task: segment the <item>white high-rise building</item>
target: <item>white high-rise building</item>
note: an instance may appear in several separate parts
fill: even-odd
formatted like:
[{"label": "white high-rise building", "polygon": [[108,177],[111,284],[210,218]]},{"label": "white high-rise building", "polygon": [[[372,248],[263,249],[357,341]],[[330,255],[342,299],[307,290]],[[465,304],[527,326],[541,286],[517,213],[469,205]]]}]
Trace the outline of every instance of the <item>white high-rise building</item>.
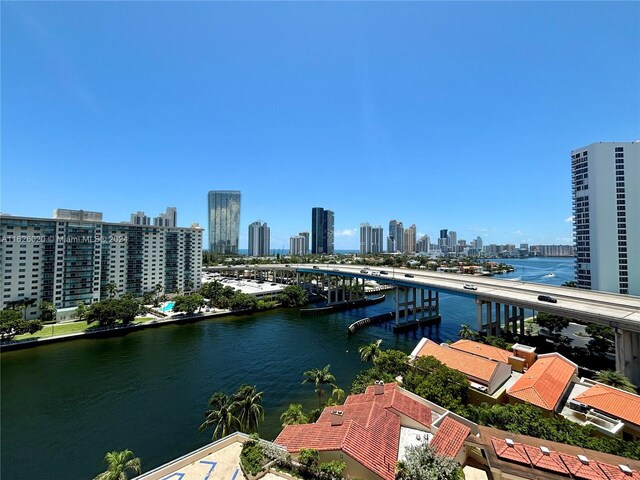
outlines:
[{"label": "white high-rise building", "polygon": [[640,142],[604,142],[596,143],[571,151],[574,243],[576,247],[576,279],[580,288],[635,295],[640,295]]},{"label": "white high-rise building", "polygon": [[167,207],[165,213],[160,213],[158,216],[154,218],[153,223],[156,226],[160,226],[177,227],[177,211],[176,207]]},{"label": "white high-rise building", "polygon": [[372,226],[368,223],[360,223],[360,254],[365,254],[372,253]]},{"label": "white high-rise building", "polygon": [[296,255],[301,256],[309,254],[307,249],[305,254],[305,248],[307,244],[307,239],[301,235],[300,235],[290,237],[290,249],[289,251],[290,255]]},{"label": "white high-rise building", "polygon": [[140,225],[150,225],[151,221],[150,217],[146,216],[144,212],[143,211],[139,211],[130,215],[130,222],[131,224]]},{"label": "white high-rise building", "polygon": [[419,253],[428,253],[430,249],[430,236],[425,234],[417,241],[416,250]]},{"label": "white high-rise building", "polygon": [[159,284],[166,293],[199,288],[201,283],[203,230],[196,225],[186,228],[102,222],[102,213],[76,210],[57,210],[53,219],[0,215],[0,282],[2,293],[0,308],[4,309],[10,302],[33,301],[25,312],[26,318],[37,318],[39,302],[46,301],[53,303],[58,309],[76,307],[79,302],[90,304],[109,297],[108,284],[115,284],[119,294],[132,293],[139,298]]},{"label": "white high-rise building", "polygon": [[257,221],[249,224],[248,241],[248,256],[268,256],[270,253],[270,228],[268,227],[266,222]]},{"label": "white high-rise building", "polygon": [[300,236],[304,238],[304,242],[303,249],[301,255],[309,255],[310,243],[310,234],[308,231],[304,231],[297,234]]}]

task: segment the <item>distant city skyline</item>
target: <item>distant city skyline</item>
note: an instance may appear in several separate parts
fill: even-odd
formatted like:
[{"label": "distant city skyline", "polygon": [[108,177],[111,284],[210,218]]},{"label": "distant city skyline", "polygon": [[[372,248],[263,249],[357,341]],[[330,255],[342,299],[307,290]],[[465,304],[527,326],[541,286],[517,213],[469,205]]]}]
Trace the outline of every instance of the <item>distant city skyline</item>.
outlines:
[{"label": "distant city skyline", "polygon": [[324,204],[335,212],[335,249],[359,250],[359,225],[364,222],[385,227],[395,218],[415,227],[417,240],[427,233],[435,243],[440,229],[449,228],[468,240],[479,236],[487,243],[571,244],[572,240],[571,169],[567,157],[573,149],[599,141],[633,141],[639,137],[640,115],[639,4],[635,2],[481,2],[475,3],[413,2],[278,3],[186,2],[4,2],[2,8],[2,181],[0,210],[9,214],[49,218],[54,207],[104,212],[105,222],[129,221],[132,211],[161,212],[169,205],[177,207],[183,227],[196,222],[208,230],[208,213],[202,198],[212,188],[231,188],[243,191],[239,246],[246,248],[249,221],[260,218],[270,223],[272,249],[288,249],[291,237],[310,229],[309,209]]}]

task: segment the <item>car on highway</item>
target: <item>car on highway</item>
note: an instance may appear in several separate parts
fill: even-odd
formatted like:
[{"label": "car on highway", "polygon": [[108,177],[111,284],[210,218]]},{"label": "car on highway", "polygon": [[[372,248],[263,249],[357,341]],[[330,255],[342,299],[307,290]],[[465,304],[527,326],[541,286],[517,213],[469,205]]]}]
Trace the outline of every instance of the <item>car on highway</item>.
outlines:
[{"label": "car on highway", "polygon": [[319,269],[319,267],[314,265],[313,268],[314,269]]},{"label": "car on highway", "polygon": [[550,303],[557,303],[557,299],[551,296],[547,295],[539,295],[538,298],[539,301],[549,302]]},{"label": "car on highway", "polygon": [[463,288],[469,290],[477,290],[477,288],[476,286],[472,284],[467,283],[463,285]]},{"label": "car on highway", "polygon": [[366,274],[370,272],[366,269],[362,269],[361,271],[360,269],[360,273]]},{"label": "car on highway", "polygon": [[411,274],[408,273],[403,276],[410,278],[414,278],[414,276],[415,275]]},{"label": "car on highway", "polygon": [[380,274],[383,275],[387,275],[390,273],[387,271],[382,270],[381,272],[380,270]]},{"label": "car on highway", "polygon": [[286,264],[285,267],[291,267],[291,265],[290,264]]}]

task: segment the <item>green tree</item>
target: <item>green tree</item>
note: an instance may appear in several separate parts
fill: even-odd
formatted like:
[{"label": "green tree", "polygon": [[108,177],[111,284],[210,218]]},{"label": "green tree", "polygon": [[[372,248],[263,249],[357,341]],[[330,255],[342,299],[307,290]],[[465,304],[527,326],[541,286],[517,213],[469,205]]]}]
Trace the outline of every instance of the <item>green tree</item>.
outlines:
[{"label": "green tree", "polygon": [[117,284],[113,282],[111,282],[107,284],[105,288],[109,295],[109,298],[114,298],[117,296],[118,292]]},{"label": "green tree", "polygon": [[306,305],[308,302],[308,296],[306,291],[301,287],[297,285],[291,285],[286,287],[285,287],[278,297],[278,301],[284,306],[289,307],[300,307]]},{"label": "green tree", "polygon": [[573,280],[574,281],[567,281],[563,282],[561,286],[565,287],[576,288],[577,288],[577,281]]},{"label": "green tree", "polygon": [[262,406],[263,392],[257,392],[256,386],[250,386],[245,384],[240,386],[238,390],[233,397],[233,406],[240,426],[240,430],[246,433],[252,433],[257,431],[260,421],[264,419],[264,410]]},{"label": "green tree", "polygon": [[301,384],[309,383],[313,383],[315,387],[315,392],[318,397],[318,407],[321,408],[321,401],[324,394],[323,386],[325,385],[336,388],[334,375],[329,372],[330,366],[329,364],[321,369],[313,369],[303,373],[304,379]]},{"label": "green tree", "polygon": [[118,320],[124,325],[130,324],[141,311],[141,306],[138,300],[130,296],[126,296],[120,299],[112,298],[95,303],[90,306],[86,315],[86,319],[88,323],[98,322],[99,326],[113,326]]},{"label": "green tree", "polygon": [[380,372],[389,374],[393,377],[404,376],[410,367],[407,354],[399,350],[391,349],[382,350],[374,360],[374,367],[378,369]]},{"label": "green tree", "polygon": [[193,314],[197,310],[201,308],[204,304],[204,298],[201,294],[196,293],[191,295],[181,296],[175,297],[174,301],[173,312],[185,312],[189,315]]},{"label": "green tree", "polygon": [[301,404],[295,404],[291,403],[285,412],[281,413],[280,419],[282,422],[282,426],[289,425],[305,424],[308,423],[308,417],[304,412]]},{"label": "green tree", "polygon": [[616,371],[608,370],[604,370],[597,372],[594,378],[597,381],[616,388],[632,393],[636,394],[636,388],[634,384],[625,376],[621,373]]},{"label": "green tree", "polygon": [[41,301],[39,305],[40,311],[41,309],[41,314],[40,319],[45,323],[51,322],[55,322],[56,320],[57,309],[53,303],[46,301]]},{"label": "green tree", "polygon": [[474,340],[477,338],[478,334],[467,324],[462,324],[460,329],[458,333],[459,338],[464,339],[469,339]]},{"label": "green tree", "polygon": [[410,391],[439,405],[455,412],[463,412],[467,401],[469,389],[469,382],[465,375],[444,365],[433,356],[425,356],[417,358],[403,379],[404,387]]},{"label": "green tree", "polygon": [[220,391],[213,394],[209,400],[208,404],[210,408],[204,413],[205,421],[199,426],[199,431],[203,431],[209,428],[213,428],[212,440],[220,439],[241,429],[240,423],[238,419],[235,415],[235,406],[231,398],[225,392]]},{"label": "green tree", "polygon": [[94,480],[127,480],[129,474],[137,474],[141,473],[141,463],[140,458],[134,456],[133,452],[127,449],[123,451],[116,451],[108,452],[104,458],[107,468],[105,472],[101,473],[94,478]]},{"label": "green tree", "polygon": [[81,301],[80,300],[77,304],[76,310],[76,314],[78,321],[81,321],[85,319],[88,313],[88,307]]},{"label": "green tree", "polygon": [[426,443],[418,445],[408,446],[403,461],[398,462],[396,468],[398,480],[454,480],[465,479],[459,464],[455,460],[435,454],[435,449]]},{"label": "green tree", "polygon": [[543,312],[539,312],[536,317],[536,322],[540,327],[545,328],[553,335],[556,334],[560,334],[564,329],[568,327],[569,323],[569,319],[555,315]]},{"label": "green tree", "polygon": [[380,346],[382,342],[382,338],[375,341],[365,345],[363,345],[358,348],[358,352],[360,353],[362,362],[375,361],[381,351]]},{"label": "green tree", "polygon": [[0,310],[0,340],[10,340],[17,335],[28,333],[32,334],[37,332],[43,328],[43,323],[39,320],[24,320],[22,314],[17,310],[10,309]]}]

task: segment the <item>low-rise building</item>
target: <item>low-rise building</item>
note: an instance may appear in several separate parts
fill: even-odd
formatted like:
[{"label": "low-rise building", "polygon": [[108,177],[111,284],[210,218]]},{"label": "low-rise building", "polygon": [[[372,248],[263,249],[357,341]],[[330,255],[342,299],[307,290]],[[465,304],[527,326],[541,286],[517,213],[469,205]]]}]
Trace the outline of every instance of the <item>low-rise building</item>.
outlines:
[{"label": "low-rise building", "polygon": [[340,460],[346,463],[345,476],[352,478],[361,478],[367,480],[394,480],[396,462],[403,459],[408,446],[431,443],[439,454],[462,460],[464,456],[461,452],[466,437],[472,432],[473,424],[401,388],[395,383],[384,384],[380,382],[367,388],[366,393],[347,397],[344,405],[325,408],[317,422],[312,424],[285,426],[274,442],[285,447],[295,459],[303,448],[318,449],[321,462]]},{"label": "low-rise building", "polygon": [[589,425],[605,435],[612,436],[619,436],[628,441],[640,441],[640,396],[584,378],[573,386],[568,399],[561,413],[566,418],[583,425]]},{"label": "low-rise building", "polygon": [[[438,344],[424,337],[411,354],[412,359],[423,356],[433,356],[445,365],[462,373],[467,377],[473,389],[490,397],[494,395],[512,376],[512,367],[506,363],[470,353],[446,344]],[[485,401],[491,401],[488,397]]]},{"label": "low-rise building", "polygon": [[562,404],[562,400],[566,397],[572,383],[578,381],[578,366],[558,353],[541,354],[535,363],[506,391],[509,401],[513,403],[529,403],[549,412],[558,412]]}]

